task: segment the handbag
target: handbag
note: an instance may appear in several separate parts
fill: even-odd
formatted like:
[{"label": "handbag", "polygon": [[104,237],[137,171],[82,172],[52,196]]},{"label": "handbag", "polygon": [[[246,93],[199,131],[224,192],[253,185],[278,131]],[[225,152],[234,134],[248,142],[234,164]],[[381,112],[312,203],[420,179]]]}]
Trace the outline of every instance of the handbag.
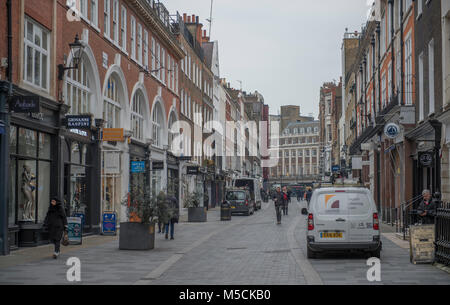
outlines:
[{"label": "handbag", "polygon": [[68,232],[66,231],[64,231],[63,237],[61,243],[63,246],[67,246],[69,245],[69,241]]}]

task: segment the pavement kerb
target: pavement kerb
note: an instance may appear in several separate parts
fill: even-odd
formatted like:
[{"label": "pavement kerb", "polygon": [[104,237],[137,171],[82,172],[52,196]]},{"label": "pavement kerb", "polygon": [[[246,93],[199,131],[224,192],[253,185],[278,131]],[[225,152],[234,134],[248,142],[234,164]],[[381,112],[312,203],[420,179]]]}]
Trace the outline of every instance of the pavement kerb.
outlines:
[{"label": "pavement kerb", "polygon": [[[296,229],[300,222],[300,216],[296,216],[294,221],[289,227],[287,232],[287,236],[291,253],[302,272],[307,285],[323,285],[323,282],[320,276],[309,261],[306,259],[304,254],[302,250],[298,248],[298,245],[295,237],[295,233]],[[301,204],[297,203],[299,207],[299,209]]]}]

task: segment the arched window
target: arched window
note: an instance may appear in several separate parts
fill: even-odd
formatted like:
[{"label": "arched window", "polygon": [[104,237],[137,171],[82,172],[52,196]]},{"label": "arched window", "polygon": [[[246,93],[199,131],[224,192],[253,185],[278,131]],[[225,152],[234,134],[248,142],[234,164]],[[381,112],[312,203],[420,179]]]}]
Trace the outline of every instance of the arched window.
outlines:
[{"label": "arched window", "polygon": [[131,113],[131,121],[132,137],[139,140],[143,140],[144,138],[143,132],[144,130],[144,97],[141,91],[137,91],[133,98],[133,105]]},{"label": "arched window", "polygon": [[155,108],[153,112],[152,123],[152,137],[154,142],[153,144],[157,147],[162,147],[162,141],[163,121],[163,115],[160,104],[159,103],[155,105]]},{"label": "arched window", "polygon": [[66,81],[66,102],[70,107],[70,114],[84,114],[90,112],[90,102],[91,96],[90,81],[89,76],[87,72],[85,60],[82,58],[78,69],[69,70],[67,74]]},{"label": "arched window", "polygon": [[173,152],[181,151],[182,147],[172,147],[172,144],[174,139],[179,133],[180,132],[173,131],[171,130],[173,125],[177,120],[175,115],[176,114],[172,112],[169,119],[168,130],[168,141],[169,149]]},{"label": "arched window", "polygon": [[112,75],[108,80],[107,87],[105,90],[104,97],[103,118],[105,121],[106,128],[120,128],[120,123],[121,125],[120,119],[121,107],[120,103],[118,90],[117,81]]}]

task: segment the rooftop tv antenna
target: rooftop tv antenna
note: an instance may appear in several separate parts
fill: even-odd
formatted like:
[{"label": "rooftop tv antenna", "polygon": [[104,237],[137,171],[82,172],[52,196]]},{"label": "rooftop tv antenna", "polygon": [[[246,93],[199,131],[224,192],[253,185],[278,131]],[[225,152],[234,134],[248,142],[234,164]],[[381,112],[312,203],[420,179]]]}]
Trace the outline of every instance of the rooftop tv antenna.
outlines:
[{"label": "rooftop tv antenna", "polygon": [[209,22],[209,37],[211,37],[211,33],[212,21],[213,21],[212,16],[213,4],[213,0],[211,0],[210,16],[209,19],[207,19],[205,20]]}]

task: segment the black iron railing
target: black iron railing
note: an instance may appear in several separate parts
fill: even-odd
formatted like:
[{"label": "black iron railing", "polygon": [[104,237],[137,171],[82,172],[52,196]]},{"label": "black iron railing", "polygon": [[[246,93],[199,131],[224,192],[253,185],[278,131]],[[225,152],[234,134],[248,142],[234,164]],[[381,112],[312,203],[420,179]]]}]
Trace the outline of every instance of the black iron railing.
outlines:
[{"label": "black iron railing", "polygon": [[441,203],[440,207],[437,210],[435,222],[436,226],[435,257],[435,261],[445,265],[450,266],[450,203]]},{"label": "black iron railing", "polygon": [[401,233],[403,233],[403,239],[406,240],[406,236],[408,235],[410,226],[415,224],[419,222],[419,217],[415,209],[416,203],[423,199],[422,195],[419,195],[401,204],[400,209],[400,213],[397,214],[398,221],[398,228],[401,229]]}]

